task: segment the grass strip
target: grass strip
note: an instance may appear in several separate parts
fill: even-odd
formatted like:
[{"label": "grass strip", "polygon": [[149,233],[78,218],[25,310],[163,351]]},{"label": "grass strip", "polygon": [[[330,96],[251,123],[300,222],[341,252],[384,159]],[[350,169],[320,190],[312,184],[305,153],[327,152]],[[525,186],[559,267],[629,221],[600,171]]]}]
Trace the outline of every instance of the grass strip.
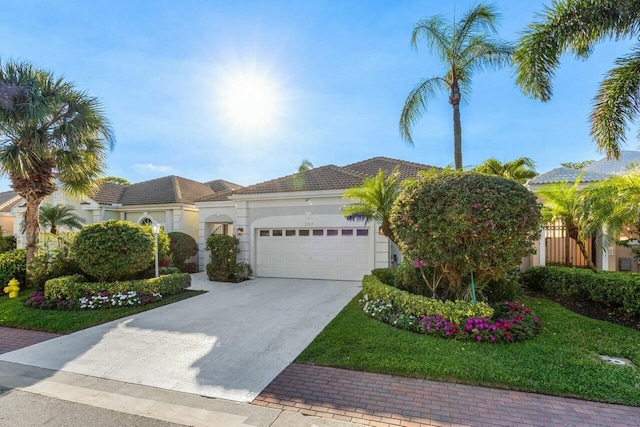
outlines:
[{"label": "grass strip", "polygon": [[22,291],[18,298],[0,297],[0,326],[10,327],[66,334],[131,315],[149,310],[199,295],[206,291],[187,290],[181,293],[164,297],[161,301],[147,305],[96,310],[74,310],[70,311],[34,309],[23,306],[22,300],[26,297],[31,295],[32,291]]},{"label": "grass strip", "polygon": [[495,344],[460,341],[416,334],[397,329],[367,316],[358,305],[358,294],[297,358],[297,362],[367,371],[524,391],[630,405],[640,406],[640,367],[622,367],[605,364],[598,358],[599,354],[628,358],[640,366],[640,331],[585,317],[567,310],[557,303],[541,298],[524,298],[523,302],[539,316],[543,325],[542,333],[530,341],[508,344]]}]

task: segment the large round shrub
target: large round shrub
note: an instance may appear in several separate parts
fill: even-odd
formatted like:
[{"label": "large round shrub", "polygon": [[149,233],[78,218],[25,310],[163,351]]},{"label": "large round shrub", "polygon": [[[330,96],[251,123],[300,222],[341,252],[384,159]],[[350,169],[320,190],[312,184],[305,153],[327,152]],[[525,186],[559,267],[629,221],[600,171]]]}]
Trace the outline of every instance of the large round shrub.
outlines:
[{"label": "large round shrub", "polygon": [[168,234],[170,241],[170,253],[172,254],[174,265],[182,271],[185,269],[185,261],[198,253],[198,245],[194,238],[188,234],[181,232],[170,232]]},{"label": "large round shrub", "polygon": [[82,228],[75,239],[73,247],[76,261],[85,273],[102,281],[111,281],[129,278],[148,267],[154,259],[154,252],[155,248],[154,237],[149,229],[127,221],[111,220],[89,225]]},{"label": "large round shrub", "polygon": [[0,293],[2,292],[2,288],[7,285],[9,281],[13,278],[17,279],[22,287],[24,286],[26,278],[26,250],[22,249],[14,249],[0,254]]},{"label": "large round shrub", "polygon": [[400,251],[417,267],[427,268],[431,271],[423,276],[434,296],[455,298],[460,296],[467,288],[472,272],[479,287],[502,277],[509,270],[517,267],[525,256],[534,252],[533,243],[538,236],[541,225],[540,208],[534,195],[517,182],[500,177],[468,172],[452,172],[430,175],[408,185],[400,194],[392,210],[391,220]]}]

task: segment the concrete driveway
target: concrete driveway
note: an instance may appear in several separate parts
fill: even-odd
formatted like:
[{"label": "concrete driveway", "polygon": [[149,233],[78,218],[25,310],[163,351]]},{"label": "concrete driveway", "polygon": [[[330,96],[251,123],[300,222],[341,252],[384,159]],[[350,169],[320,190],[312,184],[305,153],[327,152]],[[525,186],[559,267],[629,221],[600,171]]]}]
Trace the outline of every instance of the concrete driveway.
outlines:
[{"label": "concrete driveway", "polygon": [[354,282],[262,278],[237,284],[211,282],[201,273],[192,276],[192,289],[206,289],[208,293],[163,307],[84,330],[1,355],[0,360],[72,373],[244,402],[252,401],[315,337],[360,289],[360,283]]}]

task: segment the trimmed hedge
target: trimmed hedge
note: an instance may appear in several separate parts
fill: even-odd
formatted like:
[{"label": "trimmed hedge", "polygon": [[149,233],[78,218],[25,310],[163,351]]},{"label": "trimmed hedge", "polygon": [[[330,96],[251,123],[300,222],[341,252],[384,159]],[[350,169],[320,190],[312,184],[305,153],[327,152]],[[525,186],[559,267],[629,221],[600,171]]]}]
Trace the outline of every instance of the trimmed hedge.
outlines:
[{"label": "trimmed hedge", "polygon": [[177,231],[168,233],[168,236],[170,240],[170,252],[173,257],[173,261],[176,267],[182,271],[187,272],[186,270],[185,261],[198,253],[198,246],[196,240],[191,235]]},{"label": "trimmed hedge", "polygon": [[0,254],[0,287],[6,286],[11,279],[14,278],[18,280],[21,285],[24,285],[26,280],[26,249],[15,249]]},{"label": "trimmed hedge", "polygon": [[[368,296],[369,300],[375,300],[389,303],[406,314],[413,315],[418,317],[431,316],[441,316],[447,320],[454,323],[461,324],[470,318],[491,318],[495,311],[486,303],[474,303],[460,300],[454,301],[442,301],[431,298],[413,294],[382,283],[375,275],[366,275],[363,280],[363,294]],[[385,274],[378,271],[376,274]]]},{"label": "trimmed hedge", "polygon": [[61,277],[49,280],[45,284],[45,298],[50,299],[74,300],[87,295],[94,294],[98,292],[106,292],[110,294],[121,292],[136,291],[159,293],[164,296],[178,293],[188,288],[191,283],[191,276],[186,273],[176,273],[149,279],[127,281],[105,282],[85,282],[85,277],[78,275]]},{"label": "trimmed hedge", "polygon": [[76,237],[73,244],[73,251],[77,262],[83,271],[103,282],[110,279],[122,280],[127,279],[149,267],[153,263],[155,246],[154,237],[151,232],[151,227],[144,227],[127,221],[109,220],[84,226]]},{"label": "trimmed hedge", "polygon": [[535,291],[541,291],[551,296],[563,299],[578,300],[588,300],[614,307],[620,307],[629,314],[636,316],[640,315],[640,274],[634,273],[602,271],[594,274],[591,270],[566,267],[539,266],[530,268],[521,274],[520,279],[525,287]]}]

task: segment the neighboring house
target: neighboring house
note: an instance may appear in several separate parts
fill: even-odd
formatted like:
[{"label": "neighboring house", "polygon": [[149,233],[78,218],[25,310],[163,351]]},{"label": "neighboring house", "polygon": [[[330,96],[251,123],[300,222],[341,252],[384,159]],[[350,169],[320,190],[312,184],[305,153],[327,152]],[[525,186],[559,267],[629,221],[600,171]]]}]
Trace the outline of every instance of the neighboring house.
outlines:
[{"label": "neighboring house", "polygon": [[0,225],[2,228],[2,235],[10,235],[14,234],[14,217],[11,211],[14,206],[19,203],[22,199],[16,192],[12,191],[0,192]]},{"label": "neighboring house", "polygon": [[385,236],[379,234],[379,225],[374,222],[350,221],[343,217],[341,207],[351,202],[342,198],[346,189],[362,185],[365,178],[375,176],[380,169],[388,173],[398,167],[402,179],[419,177],[418,171],[434,168],[427,165],[381,157],[377,157],[342,167],[328,165],[246,187],[201,197],[195,204],[199,212],[199,226],[200,270],[204,271],[209,256],[205,249],[206,239],[212,234],[235,234],[241,242],[237,261],[250,263],[256,276],[313,279],[359,280],[374,268],[388,267],[400,258],[398,250]]},{"label": "neighboring house", "polygon": [[[640,151],[621,151],[619,160],[612,160],[602,159],[589,165],[581,170],[562,167],[553,169],[533,178],[526,183],[527,188],[534,192],[544,185],[562,182],[573,183],[582,174],[581,187],[606,179],[610,175],[622,175],[640,166]],[[591,250],[594,262],[599,269],[615,271],[620,270],[639,272],[639,267],[636,262],[632,262],[633,256],[629,248],[618,246],[603,248],[600,239],[594,239],[587,243],[587,248]],[[558,262],[564,258],[566,246],[564,242],[566,238],[563,228],[560,224],[547,226],[543,232],[542,237],[537,246],[537,254],[526,260],[525,265],[545,265],[551,262]],[[572,245],[570,249],[570,256],[576,266],[581,266],[585,263],[581,253]]]},{"label": "neighboring house", "polygon": [[[86,224],[112,219],[127,220],[138,224],[147,225],[157,221],[166,232],[179,231],[186,233],[198,239],[198,213],[194,203],[196,199],[206,196],[210,196],[233,189],[242,188],[238,185],[222,180],[218,180],[202,183],[172,175],[126,186],[113,183],[104,183],[93,196],[78,200],[65,194],[62,190],[58,190],[44,200],[43,204],[63,204],[73,206],[77,214],[84,219]],[[20,221],[15,221],[12,229],[18,240],[19,247],[24,246],[24,240],[20,228]],[[23,201],[12,209],[16,218],[23,218],[25,206]]]}]

